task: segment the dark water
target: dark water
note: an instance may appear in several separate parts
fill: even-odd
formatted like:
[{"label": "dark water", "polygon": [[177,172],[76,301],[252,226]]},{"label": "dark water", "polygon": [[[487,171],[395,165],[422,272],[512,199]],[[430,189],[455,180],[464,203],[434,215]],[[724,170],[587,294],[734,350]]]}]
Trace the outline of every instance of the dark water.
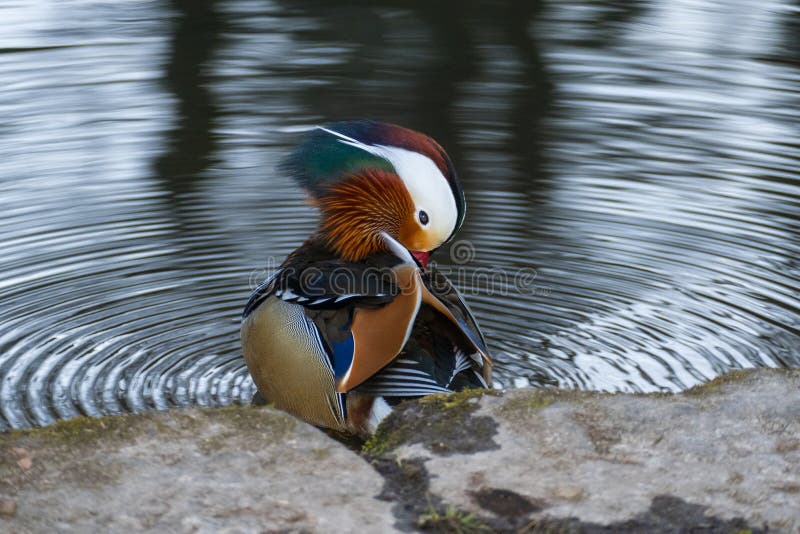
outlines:
[{"label": "dark water", "polygon": [[503,385],[557,383],[567,387],[629,391],[680,390],[737,367],[800,365],[800,3],[756,0],[571,1],[502,3],[366,1],[337,7],[290,1],[79,2],[6,2],[0,9],[0,286],[0,428],[47,424],[61,418],[189,405],[220,405],[247,401],[254,391],[238,349],[238,316],[253,284],[312,231],[315,217],[297,189],[274,169],[299,132],[317,123],[340,118],[371,117],[415,127],[438,138],[454,158],[467,190],[469,208],[458,251],[439,253],[438,264],[452,269],[495,349],[498,379]]}]

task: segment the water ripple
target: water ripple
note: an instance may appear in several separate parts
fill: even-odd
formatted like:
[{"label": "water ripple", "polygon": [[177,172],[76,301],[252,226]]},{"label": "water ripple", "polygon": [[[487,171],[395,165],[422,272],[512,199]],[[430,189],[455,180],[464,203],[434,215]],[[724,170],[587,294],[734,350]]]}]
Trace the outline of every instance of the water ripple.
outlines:
[{"label": "water ripple", "polygon": [[401,8],[379,2],[344,6],[239,0],[187,13],[157,2],[134,2],[109,8],[75,0],[44,8],[23,4],[0,7],[7,29],[0,37],[0,215],[0,292],[0,428],[43,425],[74,416],[250,402],[254,389],[241,357],[238,339],[239,313],[252,287],[314,229],[315,213],[276,166],[302,130],[323,120],[368,116],[415,126],[436,136],[453,155],[468,193],[469,215],[459,238],[474,245],[475,259],[464,265],[440,251],[434,258],[458,283],[485,330],[497,361],[497,381],[504,386],[527,383],[617,391],[677,391],[739,367],[800,365],[800,134],[796,119],[800,93],[795,15],[790,2],[739,2],[734,20],[724,2],[600,2],[520,3],[512,17],[502,7],[471,4],[442,15],[434,3]]}]

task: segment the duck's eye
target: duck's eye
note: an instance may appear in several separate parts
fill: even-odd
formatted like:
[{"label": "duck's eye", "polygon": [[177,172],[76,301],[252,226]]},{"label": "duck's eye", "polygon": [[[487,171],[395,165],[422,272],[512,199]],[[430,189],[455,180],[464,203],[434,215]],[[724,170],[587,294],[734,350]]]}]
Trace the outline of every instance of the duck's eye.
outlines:
[{"label": "duck's eye", "polygon": [[420,210],[418,216],[420,222],[423,226],[428,224],[429,222],[429,217],[427,213],[423,210]]}]

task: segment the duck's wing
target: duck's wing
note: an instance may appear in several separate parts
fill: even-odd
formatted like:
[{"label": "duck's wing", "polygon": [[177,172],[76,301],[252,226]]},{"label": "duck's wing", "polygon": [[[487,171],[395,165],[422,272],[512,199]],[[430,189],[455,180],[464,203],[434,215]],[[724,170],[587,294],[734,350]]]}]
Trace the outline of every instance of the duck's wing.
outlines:
[{"label": "duck's wing", "polygon": [[282,266],[270,275],[252,294],[243,312],[244,319],[270,295],[290,303],[299,304],[310,310],[323,310],[348,308],[357,303],[361,307],[379,307],[394,300],[399,291],[391,269],[363,263],[349,263],[339,260],[323,260],[318,262],[308,263],[289,263]]},{"label": "duck's wing", "polygon": [[484,374],[485,363],[463,350],[464,336],[454,324],[435,309],[427,304],[422,304],[411,335],[400,354],[387,366],[355,389],[359,392],[385,398],[390,402],[436,393],[443,393],[472,388],[484,388],[488,387]]},{"label": "duck's wing", "polygon": [[455,325],[462,335],[460,347],[463,351],[471,355],[484,369],[485,380],[491,385],[491,371],[492,361],[486,343],[485,338],[468,306],[458,291],[445,275],[434,268],[430,268],[421,273],[424,286],[423,297],[423,302],[431,306],[447,318]]},{"label": "duck's wing", "polygon": [[[278,272],[256,289],[245,309],[245,319],[271,296],[303,308],[305,317],[314,325],[322,347],[329,358],[329,368],[334,377],[336,391],[342,393],[351,390],[391,362],[399,354],[409,337],[421,302],[423,285],[417,264],[407,262],[390,253],[378,255],[363,262],[349,263],[337,258],[314,258],[312,249],[308,254],[296,254],[288,259]],[[295,324],[286,328],[296,328]]]},{"label": "duck's wing", "polygon": [[459,325],[476,345],[480,351],[488,353],[485,338],[468,306],[456,288],[444,274],[434,267],[425,270],[422,274],[423,281],[427,290],[443,304],[455,317]]},{"label": "duck's wing", "polygon": [[[438,271],[421,271],[404,248],[392,241],[387,241],[393,252],[374,257],[365,262],[349,263],[327,256],[315,258],[313,254],[296,254],[290,257],[280,270],[255,291],[245,310],[245,318],[270,296],[302,308],[304,320],[313,325],[320,352],[326,354],[328,371],[333,375],[336,393],[343,393],[359,387],[381,372],[380,380],[370,381],[372,389],[379,387],[400,396],[414,396],[469,387],[485,387],[491,383],[491,363],[483,336],[473,316],[453,285]],[[406,357],[398,358],[402,350]],[[422,310],[423,318],[417,319]]]},{"label": "duck's wing", "polygon": [[402,352],[392,363],[358,387],[357,391],[391,399],[410,398],[433,393],[456,391],[468,388],[490,387],[492,365],[484,337],[467,305],[451,282],[441,273],[431,268],[421,273],[423,284],[422,304],[411,335]]},{"label": "duck's wing", "polygon": [[277,406],[321,426],[346,429],[349,421],[346,392],[393,360],[406,342],[419,305],[421,281],[413,292],[404,292],[397,282],[408,277],[405,269],[385,272],[374,268],[367,272],[365,266],[325,262],[287,262],[255,290],[245,308],[242,326],[243,351],[249,370],[261,393]]}]

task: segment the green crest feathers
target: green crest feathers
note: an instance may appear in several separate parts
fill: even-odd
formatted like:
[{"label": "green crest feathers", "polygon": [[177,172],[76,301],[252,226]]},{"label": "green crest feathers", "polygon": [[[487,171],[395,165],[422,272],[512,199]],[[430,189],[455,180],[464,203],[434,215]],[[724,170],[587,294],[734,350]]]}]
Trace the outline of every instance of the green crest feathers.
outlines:
[{"label": "green crest feathers", "polygon": [[394,168],[388,160],[346,143],[342,138],[334,135],[331,131],[347,136],[349,123],[334,123],[325,125],[325,129],[317,128],[307,133],[300,145],[284,162],[283,167],[295,180],[313,196],[317,196],[328,186],[344,177],[368,169],[377,169],[393,172]]}]

